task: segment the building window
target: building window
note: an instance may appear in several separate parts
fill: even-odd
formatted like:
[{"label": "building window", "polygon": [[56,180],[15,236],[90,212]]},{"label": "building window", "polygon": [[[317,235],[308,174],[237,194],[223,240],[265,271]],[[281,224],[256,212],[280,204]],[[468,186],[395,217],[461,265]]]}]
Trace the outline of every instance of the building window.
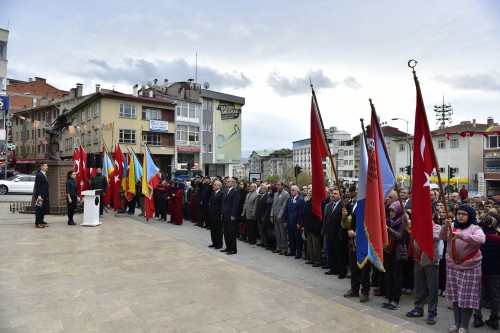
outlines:
[{"label": "building window", "polygon": [[451,139],[450,142],[450,148],[458,148],[459,146],[459,140],[457,139]]},{"label": "building window", "polygon": [[92,118],[92,107],[90,106],[87,111],[87,119],[89,122]]},{"label": "building window", "polygon": [[181,143],[187,144],[189,142],[194,142],[198,145],[199,137],[199,127],[194,126],[182,125],[178,125],[177,128],[177,141]]},{"label": "building window", "polygon": [[85,143],[85,133],[82,133],[81,136],[81,141],[80,141],[83,146]]},{"label": "building window", "polygon": [[439,168],[439,171],[442,175],[445,171],[445,168]]},{"label": "building window", "polygon": [[196,119],[200,118],[200,111],[199,109],[200,105],[196,103],[191,103],[183,101],[178,101],[176,107],[176,112],[178,117],[180,117]]},{"label": "building window", "polygon": [[202,146],[202,152],[205,153],[207,152],[207,145],[205,142]]},{"label": "building window", "polygon": [[438,149],[445,149],[446,147],[446,145],[445,140],[438,140]]},{"label": "building window", "polygon": [[208,127],[208,123],[207,122],[203,122],[203,131],[207,131]]},{"label": "building window", "polygon": [[500,148],[500,143],[499,136],[490,135],[487,139],[486,141],[487,143],[487,148]]},{"label": "building window", "polygon": [[338,153],[338,157],[341,158],[345,157],[344,156],[344,150],[343,149],[339,149]]},{"label": "building window", "polygon": [[94,131],[94,144],[98,144],[99,142],[99,132],[96,128]]},{"label": "building window", "polygon": [[144,108],[143,107],[142,114],[142,119],[145,120],[161,120],[162,115],[161,110],[156,109]]},{"label": "building window", "polygon": [[119,132],[119,143],[135,144],[136,143],[135,134],[135,130],[126,130],[120,129]]},{"label": "building window", "polygon": [[91,145],[92,136],[90,130],[87,134],[87,144],[90,145]]},{"label": "building window", "polygon": [[81,113],[81,123],[85,123],[86,119],[84,110],[82,110]]},{"label": "building window", "polygon": [[488,172],[496,172],[496,173],[500,172],[500,159],[486,159],[485,162],[485,171]]},{"label": "building window", "polygon": [[212,153],[212,144],[208,144],[208,153]]},{"label": "building window", "polygon": [[135,105],[131,104],[120,104],[119,115],[119,117],[128,118],[136,118],[136,109]]},{"label": "building window", "polygon": [[99,117],[100,109],[100,104],[96,104],[94,108],[94,118],[95,118]]},{"label": "building window", "polygon": [[204,110],[208,110],[212,111],[213,109],[213,100],[209,100],[205,99],[203,101],[203,108]]},{"label": "building window", "polygon": [[399,170],[399,172],[405,173],[406,171],[405,167],[400,167]]},{"label": "building window", "polygon": [[399,152],[404,152],[405,150],[405,144],[399,144]]},{"label": "building window", "polygon": [[213,127],[213,123],[209,122],[211,123],[208,123],[208,131],[211,132],[212,132]]},{"label": "building window", "polygon": [[353,160],[349,160],[349,165],[352,166],[353,164]]},{"label": "building window", "polygon": [[349,150],[349,156],[352,156],[353,154],[353,150]]},{"label": "building window", "polygon": [[142,134],[143,140],[147,145],[154,146],[161,146],[161,133],[147,132],[143,132]]}]

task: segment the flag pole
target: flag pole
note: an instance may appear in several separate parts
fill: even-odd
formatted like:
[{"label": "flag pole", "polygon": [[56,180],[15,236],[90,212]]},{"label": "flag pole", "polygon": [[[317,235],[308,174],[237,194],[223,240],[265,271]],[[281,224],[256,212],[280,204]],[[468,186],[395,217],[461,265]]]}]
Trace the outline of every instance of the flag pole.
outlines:
[{"label": "flag pole", "polygon": [[[411,229],[408,223],[408,216],[405,209],[404,208],[402,199],[399,190],[397,183],[396,181],[394,187],[398,197],[398,201],[400,202],[401,208],[404,213],[403,220],[404,223],[406,228],[410,235],[410,240],[413,245],[411,233]],[[378,119],[374,104],[373,105],[372,99],[369,99],[372,114],[372,118],[374,118],[375,122],[376,129],[378,132],[383,134]],[[383,149],[391,171],[394,175],[394,170],[384,141],[381,140]]]},{"label": "flag pole", "polygon": [[[439,165],[432,142],[430,142],[432,148],[431,150],[436,166],[436,172],[438,180],[439,189],[441,201],[443,202],[446,217],[447,221],[450,217],[445,197],[440,173],[439,169]],[[415,68],[418,62],[414,59],[408,60],[408,65],[412,70],[414,80],[416,87],[417,92],[417,96],[425,114],[425,105],[424,105],[420,86],[418,78],[416,74]],[[454,261],[458,263],[460,262],[456,250],[456,245],[454,241],[452,241],[452,245],[454,256]],[[425,130],[430,133],[427,117],[425,117],[425,123],[424,121]],[[450,225],[449,232],[449,241],[453,233],[453,231]]]},{"label": "flag pole", "polygon": [[[311,79],[310,77],[310,85],[312,92],[314,103],[316,116],[319,121],[321,128],[322,133],[322,138],[324,145],[328,148],[327,150],[329,158],[334,175],[336,183],[337,184],[341,202],[342,212],[346,209],[344,200],[344,196],[343,192],[340,187],[340,184],[337,172],[336,173],[336,168],[330,148],[326,135],[326,133],[321,115],[318,104],[316,96]],[[349,236],[349,242],[353,250],[355,250],[355,242],[353,238]],[[348,222],[348,231],[352,230]],[[344,217],[341,218],[344,220]]]}]

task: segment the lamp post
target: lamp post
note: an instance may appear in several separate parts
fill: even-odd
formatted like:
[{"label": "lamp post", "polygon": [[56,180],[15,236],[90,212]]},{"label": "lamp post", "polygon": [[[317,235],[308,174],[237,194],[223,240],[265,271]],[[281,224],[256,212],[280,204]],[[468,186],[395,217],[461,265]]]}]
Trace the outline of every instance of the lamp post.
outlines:
[{"label": "lamp post", "polygon": [[[411,150],[412,152],[411,145],[411,144],[409,140],[409,133],[408,129],[409,125],[409,121],[405,119],[401,118],[392,118],[393,121],[398,120],[400,120],[406,122],[406,132],[407,136],[406,137],[406,141],[408,145],[407,160],[407,166],[409,160],[410,171],[411,169],[412,163]],[[409,187],[411,188],[412,181],[411,174],[409,176]]]}]

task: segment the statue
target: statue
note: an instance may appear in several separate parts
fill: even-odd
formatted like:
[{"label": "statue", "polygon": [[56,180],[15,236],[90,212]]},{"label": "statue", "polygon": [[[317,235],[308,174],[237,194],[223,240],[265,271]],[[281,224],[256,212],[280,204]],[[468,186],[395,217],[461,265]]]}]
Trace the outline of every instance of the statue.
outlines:
[{"label": "statue", "polygon": [[45,128],[45,132],[49,134],[49,146],[50,144],[49,159],[52,160],[60,160],[60,151],[59,147],[61,134],[71,125],[72,121],[70,116],[71,110],[64,109],[62,113],[54,121],[51,126]]}]

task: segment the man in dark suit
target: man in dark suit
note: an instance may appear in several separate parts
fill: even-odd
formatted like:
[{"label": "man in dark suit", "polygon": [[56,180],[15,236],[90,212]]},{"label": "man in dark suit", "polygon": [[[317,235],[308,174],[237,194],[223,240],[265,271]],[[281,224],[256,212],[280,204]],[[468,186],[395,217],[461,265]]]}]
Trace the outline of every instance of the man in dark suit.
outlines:
[{"label": "man in dark suit", "polygon": [[284,220],[287,225],[290,250],[285,256],[294,256],[296,260],[302,258],[303,243],[302,234],[302,230],[304,207],[305,202],[302,196],[299,195],[300,188],[296,185],[292,185],[290,189],[290,196],[287,201]]},{"label": "man in dark suit", "polygon": [[221,249],[223,244],[222,225],[222,204],[224,195],[222,189],[221,191],[222,185],[219,180],[215,180],[212,185],[213,189],[211,193],[211,197],[208,206],[208,213],[212,244],[208,246],[217,249]]},{"label": "man in dark suit", "polygon": [[47,179],[47,175],[48,165],[45,163],[40,163],[40,170],[37,174],[35,178],[34,192],[35,202],[35,206],[36,218],[35,222],[36,228],[43,228],[48,227],[48,223],[44,222],[44,218],[45,214],[48,209],[49,184]]},{"label": "man in dark suit", "polygon": [[220,251],[230,255],[237,253],[236,242],[236,236],[238,224],[239,195],[239,193],[235,186],[237,184],[233,178],[228,178],[227,183],[227,190],[223,197],[222,210],[222,219],[224,227],[224,239],[226,244],[226,248]]},{"label": "man in dark suit", "polygon": [[326,211],[325,226],[328,244],[328,249],[331,260],[331,267],[329,271],[324,274],[330,275],[338,275],[339,280],[347,277],[347,265],[346,256],[348,248],[347,247],[347,231],[344,231],[341,226],[341,222],[343,218],[342,209],[342,204],[340,198],[340,194],[338,189],[334,189],[331,193],[331,197],[332,201],[325,208]]}]

